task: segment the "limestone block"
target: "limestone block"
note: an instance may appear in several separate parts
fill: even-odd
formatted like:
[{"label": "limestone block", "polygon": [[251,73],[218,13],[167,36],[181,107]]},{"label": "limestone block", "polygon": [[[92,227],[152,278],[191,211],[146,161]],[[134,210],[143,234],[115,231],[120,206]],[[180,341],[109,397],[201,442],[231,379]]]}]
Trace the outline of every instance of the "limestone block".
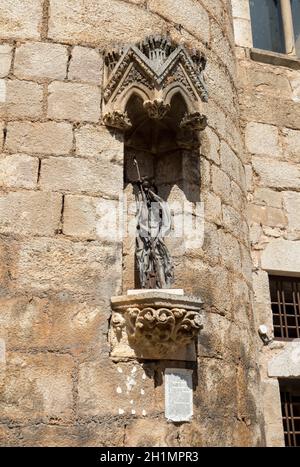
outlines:
[{"label": "limestone block", "polygon": [[228,77],[223,68],[213,61],[208,61],[205,72],[207,86],[209,95],[213,95],[217,103],[229,113],[234,112],[235,104],[235,95],[233,87],[231,83],[228,79]]},{"label": "limestone block", "polygon": [[16,39],[39,39],[42,19],[42,2],[39,0],[1,0],[0,9],[1,26],[0,31],[0,38],[3,39],[9,38]]},{"label": "limestone block", "polygon": [[212,168],[212,187],[214,192],[221,197],[224,201],[228,201],[230,199],[231,189],[230,180],[228,176],[221,170],[218,167],[214,166]]},{"label": "limestone block", "polygon": [[246,202],[246,200],[245,195],[237,184],[233,181],[231,183],[231,200],[233,208],[234,208],[239,211],[240,210],[244,210]]},{"label": "limestone block", "polygon": [[60,298],[51,299],[32,297],[4,298],[0,299],[0,337],[4,338],[8,348],[36,349],[63,350],[68,350],[77,354],[85,350],[92,344],[98,351],[101,345],[106,342],[107,322],[109,307],[91,305],[68,299],[62,294]]},{"label": "limestone block", "polygon": [[221,163],[220,162],[220,158],[219,153],[220,142],[218,137],[208,126],[205,131],[204,131],[202,135],[201,146],[201,152],[208,158],[217,164]]},{"label": "limestone block", "polygon": [[38,355],[28,355],[21,353],[13,353],[9,354],[4,381],[1,387],[0,409],[3,418],[9,419],[17,422],[31,421],[29,423],[45,421],[52,419],[67,421],[73,418],[73,383],[72,379],[73,361],[71,357],[67,355],[57,355],[46,352]]},{"label": "limestone block", "polygon": [[284,201],[284,205],[286,209],[288,218],[288,222],[289,230],[299,230],[300,232],[300,193],[292,192],[285,192],[283,196]]},{"label": "limestone block", "polygon": [[249,19],[237,18],[235,18],[233,22],[234,26],[234,33],[235,37],[236,45],[243,47],[253,47],[252,31],[251,27],[251,23]]},{"label": "limestone block", "polygon": [[269,280],[268,273],[264,271],[260,270],[253,272],[253,280],[254,298],[256,303],[271,305],[270,292]]},{"label": "limestone block", "polygon": [[93,197],[72,195],[65,196],[64,211],[63,233],[67,235],[83,239],[100,239],[104,241],[121,241],[123,238],[123,214],[123,205],[119,204],[119,201]]},{"label": "limestone block", "polygon": [[227,267],[237,272],[241,270],[241,257],[239,243],[232,235],[224,233],[224,232],[221,228],[219,231],[219,242],[221,250],[221,256],[222,260]]},{"label": "limestone block", "polygon": [[267,206],[259,206],[254,204],[249,206],[248,210],[249,216],[249,221],[259,224],[274,227],[283,227],[287,225],[287,219],[283,210]]},{"label": "limestone block", "polygon": [[274,126],[265,124],[257,123],[249,123],[246,128],[246,144],[248,151],[254,154],[265,154],[273,156],[278,156],[281,152],[279,145],[279,139],[278,128]]},{"label": "limestone block", "polygon": [[32,157],[22,154],[6,155],[4,154],[0,156],[0,186],[8,188],[19,188],[34,189],[37,183],[38,171],[39,162],[37,158]]},{"label": "limestone block", "polygon": [[218,224],[222,223],[221,222],[222,217],[221,200],[218,196],[213,193],[207,192],[206,194],[205,192],[204,202],[205,218],[207,221],[214,222]]},{"label": "limestone block", "polygon": [[[116,365],[106,363],[101,365],[97,360],[96,362],[87,362],[80,365],[79,373],[78,392],[78,404],[79,416],[83,418],[99,416],[101,417],[114,415],[116,417],[124,416],[123,417],[135,415],[139,417],[147,416],[154,412],[155,407],[154,386],[150,371],[145,372],[141,365],[133,363],[119,363]],[[113,396],[115,404],[110,404]],[[92,381],[94,384],[86,384],[87,381]]]},{"label": "limestone block", "polygon": [[212,47],[217,54],[221,59],[227,68],[231,76],[235,76],[236,72],[235,65],[234,66],[235,59],[232,47],[233,45],[233,39],[232,24],[228,27],[225,34],[224,28],[220,23],[211,18],[210,23],[210,29],[211,43]]},{"label": "limestone block", "polygon": [[28,234],[39,235],[54,235],[55,231],[59,227],[61,208],[61,195],[53,193],[33,192],[12,192],[0,195],[0,228],[3,233],[16,233],[24,235]]},{"label": "limestone block", "polygon": [[226,172],[226,173],[238,183],[241,183],[241,179],[244,174],[242,166],[240,161],[232,150],[225,141],[221,141],[220,151],[221,159],[221,164],[222,170]]},{"label": "limestone block", "polygon": [[51,79],[65,79],[66,75],[68,56],[67,47],[59,44],[36,42],[27,42],[16,48],[14,64],[14,75],[21,79],[42,79],[46,78]]},{"label": "limestone block", "polygon": [[101,85],[102,79],[103,60],[100,55],[98,50],[87,48],[88,47],[75,46],[72,52],[68,76],[69,80],[74,80]]},{"label": "limestone block", "polygon": [[266,249],[263,251],[261,259],[262,268],[268,271],[280,272],[287,273],[300,273],[300,241],[292,241],[281,239],[276,239],[267,245]]},{"label": "limestone block", "polygon": [[294,342],[287,342],[283,351],[282,351],[274,357],[271,360],[268,365],[268,374],[270,377],[289,378],[300,378],[300,341],[295,340]]},{"label": "limestone block", "polygon": [[241,214],[231,207],[223,204],[222,209],[223,215],[223,219],[225,227],[229,229],[234,234],[239,236],[240,235],[241,227]]},{"label": "limestone block", "polygon": [[4,132],[5,124],[4,122],[0,122],[0,150],[2,149],[4,140]]},{"label": "limestone block", "polygon": [[60,155],[67,154],[72,150],[73,139],[72,126],[67,123],[46,122],[42,123],[15,122],[8,123],[6,146],[6,150],[13,152],[22,152]]},{"label": "limestone block", "polygon": [[253,175],[252,166],[250,165],[245,165],[245,169],[246,187],[247,191],[251,192],[253,189]]},{"label": "limestone block", "polygon": [[274,95],[270,95],[259,92],[252,92],[248,89],[241,97],[241,113],[247,121],[260,121],[263,114],[265,123],[278,126],[282,126],[296,128],[300,128],[300,108],[299,103],[291,101],[291,99],[274,99]]},{"label": "limestone block", "polygon": [[121,249],[118,244],[105,245],[96,242],[87,244],[60,239],[51,239],[38,238],[22,243],[19,247],[19,252],[13,273],[16,289],[30,291],[30,293],[52,291],[62,294],[66,297],[70,295],[80,297],[80,301],[92,300],[93,304],[107,302],[111,296],[116,295],[120,292],[121,273],[122,267]]},{"label": "limestone block", "polygon": [[9,73],[11,64],[12,54],[12,46],[8,44],[1,44],[0,47],[0,78],[2,78],[6,77]]},{"label": "limestone block", "polygon": [[94,161],[92,160],[67,157],[62,158],[54,157],[42,161],[41,176],[40,184],[42,188],[46,190],[63,191],[69,191],[75,193],[100,194],[105,194],[111,196],[118,197],[122,194],[123,188],[123,171],[121,166],[105,160],[105,158],[101,158]]},{"label": "limestone block", "polygon": [[161,15],[171,21],[182,25],[185,29],[193,34],[204,42],[209,42],[210,36],[209,23],[210,23],[208,14],[201,4],[195,3],[191,0],[185,0],[184,4],[181,0],[165,0],[163,3],[159,0],[150,0],[148,3],[148,8],[152,11]]},{"label": "limestone block", "polygon": [[231,0],[232,9],[232,13],[234,18],[241,18],[250,20],[250,14],[249,1],[247,0]]},{"label": "limestone block", "polygon": [[290,164],[286,162],[282,162],[276,161],[269,159],[258,158],[254,157],[252,162],[253,164],[253,168],[260,178],[259,184],[261,186],[279,189],[300,189],[300,168],[296,165]]},{"label": "limestone block", "polygon": [[[75,44],[79,42],[89,44],[93,44],[99,47],[106,47],[110,44],[123,43],[136,42],[151,34],[160,34],[164,28],[164,21],[156,15],[152,15],[144,9],[139,8],[135,5],[115,0],[102,0],[101,3],[93,0],[85,0],[84,4],[73,0],[50,0],[49,37],[57,41],[67,41]],[[103,27],[104,23],[108,27]]]},{"label": "limestone block", "polygon": [[291,155],[291,160],[295,160],[293,161],[298,162],[300,161],[300,130],[285,129],[284,128],[283,133],[285,135],[284,140],[285,149],[287,152],[290,157]]},{"label": "limestone block", "polygon": [[260,204],[272,207],[281,209],[283,205],[282,204],[283,200],[282,193],[277,191],[265,188],[259,188],[255,190],[254,197],[254,201],[256,204]]},{"label": "limestone block", "polygon": [[75,130],[76,150],[76,154],[85,157],[95,158],[104,153],[107,160],[113,159],[123,164],[124,143],[118,135],[114,135],[104,126],[99,126],[85,125]]},{"label": "limestone block", "polygon": [[77,122],[80,121],[84,121],[97,122],[100,117],[100,89],[95,86],[85,84],[58,82],[54,82],[49,85],[48,92],[48,117],[55,119],[65,119]]},{"label": "limestone block", "polygon": [[41,85],[35,83],[16,80],[7,80],[5,83],[5,93],[2,100],[0,98],[0,116],[12,118],[21,118],[25,117],[30,118],[36,118],[41,117],[42,113],[43,95],[43,89]]}]

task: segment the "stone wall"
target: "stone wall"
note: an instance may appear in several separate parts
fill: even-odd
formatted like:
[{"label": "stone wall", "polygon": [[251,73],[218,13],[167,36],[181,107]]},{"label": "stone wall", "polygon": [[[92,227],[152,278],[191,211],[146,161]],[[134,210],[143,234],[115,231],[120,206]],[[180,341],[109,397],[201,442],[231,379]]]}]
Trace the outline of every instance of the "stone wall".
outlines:
[{"label": "stone wall", "polygon": [[[249,205],[248,210],[253,266],[254,307],[257,325],[266,324],[271,336],[273,332],[273,324],[269,288],[268,272],[290,276],[300,275],[300,92],[300,63],[298,59],[275,53],[251,50],[252,43],[249,4],[248,0],[232,1],[236,36],[238,64],[240,109],[241,111],[241,126],[244,133],[248,199]],[[298,358],[298,372],[285,373],[281,365],[281,372],[274,373],[269,368],[278,353],[284,352],[285,367],[290,368],[294,347],[290,343],[274,342],[266,347],[260,344],[261,350],[260,365],[263,384],[263,399],[267,446],[280,446],[284,445],[279,392],[278,377],[296,377],[300,375],[300,367]]]},{"label": "stone wall", "polygon": [[[0,377],[0,437],[2,445],[62,445],[233,446],[260,445],[263,441],[259,396],[256,327],[251,305],[252,271],[246,210],[246,182],[251,171],[251,157],[244,153],[240,130],[231,6],[228,0],[86,0],[2,0],[0,7],[0,120],[2,152],[0,160],[1,197],[0,202],[0,336],[1,340]],[[207,55],[206,79],[210,98],[203,111],[208,117],[208,127],[202,135],[200,196],[205,205],[205,241],[202,249],[187,251],[184,260],[176,260],[176,285],[205,300],[204,328],[199,337],[199,355],[197,365],[172,362],[158,363],[132,361],[115,364],[110,360],[107,336],[110,313],[110,297],[121,293],[122,273],[122,244],[102,237],[97,227],[101,221],[98,208],[100,203],[115,203],[123,187],[123,142],[101,124],[102,51],[113,44],[135,42],[155,33],[168,34],[176,41],[201,50]],[[194,417],[192,423],[177,425],[167,423],[164,417],[163,368],[184,365],[194,368]],[[271,131],[275,145],[277,130],[271,120],[265,128],[259,118],[253,118],[248,129],[248,143],[256,145],[251,135],[258,123],[261,131]],[[280,132],[287,144],[298,145],[296,135]],[[275,205],[270,216],[281,216],[284,224],[287,216]],[[268,177],[264,170],[266,156],[258,158],[258,171]],[[278,165],[288,171],[290,166],[278,154]],[[258,214],[263,216],[262,203],[258,203]],[[288,195],[286,201],[291,207],[294,199]]]}]

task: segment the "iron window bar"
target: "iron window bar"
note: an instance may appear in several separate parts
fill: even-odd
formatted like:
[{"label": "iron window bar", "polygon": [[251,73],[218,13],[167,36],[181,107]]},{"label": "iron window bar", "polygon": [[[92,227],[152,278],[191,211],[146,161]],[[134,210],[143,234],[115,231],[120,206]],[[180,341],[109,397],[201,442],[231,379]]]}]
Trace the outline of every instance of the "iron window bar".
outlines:
[{"label": "iron window bar", "polygon": [[271,297],[271,303],[273,318],[274,336],[276,339],[287,340],[298,338],[300,338],[300,278],[296,277],[269,276]]}]

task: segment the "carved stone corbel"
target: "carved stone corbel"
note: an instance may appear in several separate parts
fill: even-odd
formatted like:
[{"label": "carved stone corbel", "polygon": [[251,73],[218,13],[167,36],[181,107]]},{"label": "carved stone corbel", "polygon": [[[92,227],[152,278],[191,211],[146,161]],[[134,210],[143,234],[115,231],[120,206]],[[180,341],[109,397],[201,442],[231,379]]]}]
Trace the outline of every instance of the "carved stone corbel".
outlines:
[{"label": "carved stone corbel", "polygon": [[143,291],[134,295],[130,295],[112,298],[112,315],[110,333],[110,340],[112,348],[111,355],[113,359],[131,358],[185,360],[192,360],[196,359],[195,344],[195,339],[203,326],[200,312],[202,301],[184,296],[167,293],[163,290]]},{"label": "carved stone corbel", "polygon": [[126,113],[124,112],[113,111],[106,113],[103,117],[103,122],[106,126],[117,129],[122,131],[126,131],[130,129],[132,125]]},{"label": "carved stone corbel", "polygon": [[143,104],[144,109],[146,110],[150,119],[160,120],[164,118],[169,111],[171,107],[170,104],[164,104],[163,100],[159,99],[155,99],[152,101],[145,101]]}]

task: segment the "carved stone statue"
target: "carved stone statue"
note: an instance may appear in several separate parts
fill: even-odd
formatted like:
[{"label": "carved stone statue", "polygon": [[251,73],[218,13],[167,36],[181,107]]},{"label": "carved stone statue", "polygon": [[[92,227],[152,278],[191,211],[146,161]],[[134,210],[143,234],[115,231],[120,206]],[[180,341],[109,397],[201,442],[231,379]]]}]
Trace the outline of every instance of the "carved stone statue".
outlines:
[{"label": "carved stone statue", "polygon": [[137,199],[138,210],[137,215],[136,257],[137,266],[139,274],[141,288],[150,289],[158,289],[169,288],[173,282],[174,278],[174,269],[171,257],[163,239],[170,231],[171,227],[171,217],[169,208],[167,203],[157,195],[157,189],[151,180],[147,177],[140,178],[140,174],[136,160],[135,161],[139,176]]}]

